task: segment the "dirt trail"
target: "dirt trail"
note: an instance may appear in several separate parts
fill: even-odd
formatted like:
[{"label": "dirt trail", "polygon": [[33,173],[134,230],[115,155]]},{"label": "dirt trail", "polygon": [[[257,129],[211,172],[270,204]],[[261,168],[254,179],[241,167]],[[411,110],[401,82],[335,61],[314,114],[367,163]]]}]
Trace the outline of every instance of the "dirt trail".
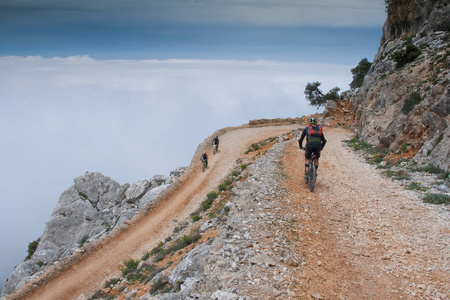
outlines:
[{"label": "dirt trail", "polygon": [[[290,204],[281,207],[285,214],[293,217],[295,229],[286,233],[297,252],[296,257],[302,257],[303,262],[294,275],[296,299],[448,299],[450,287],[450,232],[448,215],[442,214],[436,206],[422,204],[414,192],[406,191],[396,183],[380,176],[373,167],[357,159],[356,155],[342,146],[342,141],[350,137],[352,132],[339,128],[324,128],[328,143],[323,152],[315,193],[311,193],[300,179],[303,175],[303,152],[299,151],[297,141],[291,141],[286,148],[283,163],[286,176],[286,187],[290,194]],[[193,165],[182,184],[166,199],[146,216],[131,224],[127,230],[110,240],[103,246],[46,284],[23,298],[30,299],[84,299],[100,288],[107,279],[114,277],[119,273],[118,267],[126,257],[140,258],[145,250],[150,250],[161,240],[170,235],[179,220],[183,220],[197,208],[208,192],[216,188],[225,176],[229,174],[237,160],[250,144],[297,129],[299,125],[286,125],[252,128],[233,129],[222,135],[219,154],[213,156],[209,145],[210,166],[205,173],[201,172],[200,161],[193,159]],[[206,146],[207,139],[199,149]]]},{"label": "dirt trail", "polygon": [[[194,161],[194,166],[187,175],[187,180],[169,197],[138,222],[132,222],[128,229],[107,242],[96,251],[86,256],[82,260],[54,278],[43,286],[27,294],[22,298],[31,299],[83,299],[102,287],[104,282],[109,278],[115,277],[119,272],[118,268],[127,257],[140,258],[145,250],[150,250],[171,233],[177,224],[175,220],[182,220],[188,217],[190,213],[196,209],[209,191],[216,189],[224,176],[228,175],[234,165],[237,158],[252,144],[270,137],[277,136],[298,128],[298,125],[276,126],[233,129],[222,135],[221,134],[219,151],[216,155],[212,155],[210,145],[208,153],[210,160],[208,169],[202,174],[201,170],[200,161]],[[18,299],[13,295],[7,299]]]},{"label": "dirt trail", "polygon": [[357,159],[355,154],[343,147],[341,141],[350,137],[351,132],[341,129],[325,128],[325,134],[328,142],[323,152],[315,193],[310,193],[305,184],[299,184],[299,180],[303,175],[303,152],[299,151],[297,142],[293,141],[287,148],[284,159],[285,172],[288,176],[287,188],[293,195],[291,206],[286,208],[286,213],[295,215],[298,225],[291,237],[297,241],[296,247],[299,256],[305,258],[305,265],[298,272],[299,299],[448,299],[450,287],[450,231],[447,215],[442,214],[436,206],[422,204],[413,192],[404,190],[401,186],[392,180],[381,177],[373,167]]}]

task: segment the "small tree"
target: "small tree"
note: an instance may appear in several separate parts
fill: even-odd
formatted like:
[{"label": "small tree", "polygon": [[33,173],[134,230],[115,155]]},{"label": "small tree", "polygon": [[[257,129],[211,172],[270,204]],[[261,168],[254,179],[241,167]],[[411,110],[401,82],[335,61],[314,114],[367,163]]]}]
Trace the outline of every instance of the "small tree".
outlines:
[{"label": "small tree", "polygon": [[336,87],[332,89],[326,94],[324,95],[322,91],[318,88],[321,84],[320,82],[316,81],[317,82],[310,83],[308,82],[305,88],[304,93],[311,106],[315,106],[318,108],[324,105],[326,101],[330,100],[334,100],[335,101],[339,100],[339,96],[338,91],[339,93],[340,88]]},{"label": "small tree", "polygon": [[26,260],[32,259],[31,258],[31,257],[37,249],[38,245],[40,241],[40,238],[36,239],[38,240],[33,241],[28,244],[28,251],[27,249],[28,254],[25,259]]},{"label": "small tree", "polygon": [[355,68],[351,69],[351,71],[353,75],[353,79],[349,86],[353,89],[355,89],[361,87],[364,81],[364,78],[370,69],[371,65],[373,64],[366,59],[368,58],[363,58],[358,64]]}]

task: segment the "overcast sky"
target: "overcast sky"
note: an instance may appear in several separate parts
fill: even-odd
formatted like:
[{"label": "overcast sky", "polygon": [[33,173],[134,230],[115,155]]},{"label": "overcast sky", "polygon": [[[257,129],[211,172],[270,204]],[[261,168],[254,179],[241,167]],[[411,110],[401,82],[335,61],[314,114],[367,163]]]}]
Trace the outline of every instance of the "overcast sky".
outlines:
[{"label": "overcast sky", "polygon": [[198,144],[217,129],[247,123],[250,119],[303,116],[317,111],[306,104],[303,92],[307,82],[320,81],[325,92],[336,86],[345,91],[352,79],[350,70],[364,57],[372,62],[380,41],[385,14],[384,1],[362,0],[246,0],[129,0],[68,0],[0,0],[0,153],[2,157],[0,211],[0,286],[15,266],[25,257],[28,243],[39,237],[61,193],[73,183],[73,179],[89,171],[101,172],[122,184],[150,178],[157,174],[167,175],[178,166],[187,166]]}]

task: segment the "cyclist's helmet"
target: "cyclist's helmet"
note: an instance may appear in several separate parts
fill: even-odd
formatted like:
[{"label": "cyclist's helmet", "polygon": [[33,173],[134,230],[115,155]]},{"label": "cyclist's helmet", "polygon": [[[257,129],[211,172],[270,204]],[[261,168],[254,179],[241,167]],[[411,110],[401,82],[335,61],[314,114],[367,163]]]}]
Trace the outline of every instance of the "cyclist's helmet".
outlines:
[{"label": "cyclist's helmet", "polygon": [[317,124],[317,122],[316,118],[313,117],[309,119],[309,123],[312,124]]},{"label": "cyclist's helmet", "polygon": [[203,155],[206,155],[206,152],[204,152]]}]

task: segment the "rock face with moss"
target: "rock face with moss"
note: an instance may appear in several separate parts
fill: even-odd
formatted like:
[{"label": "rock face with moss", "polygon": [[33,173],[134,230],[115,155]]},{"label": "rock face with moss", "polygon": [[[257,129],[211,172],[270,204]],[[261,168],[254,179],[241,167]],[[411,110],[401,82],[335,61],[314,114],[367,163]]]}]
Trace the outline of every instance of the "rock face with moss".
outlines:
[{"label": "rock face with moss", "polygon": [[179,168],[172,172],[170,177],[158,175],[149,180],[140,180],[132,185],[128,184],[121,185],[110,178],[105,176],[100,173],[88,172],[84,175],[74,179],[74,185],[63,192],[57,205],[54,209],[50,219],[47,223],[44,232],[34,253],[26,260],[17,266],[8,279],[2,291],[2,295],[9,294],[42,271],[47,266],[62,258],[69,256],[79,249],[86,243],[98,240],[133,217],[139,209],[151,202],[174,181],[174,178],[183,174],[185,168]]},{"label": "rock face with moss", "polygon": [[369,73],[365,77],[363,85],[351,95],[351,109],[355,116],[354,124],[361,139],[377,146],[388,148],[395,152],[407,152],[419,159],[425,159],[446,170],[450,169],[450,49],[450,1],[412,0],[405,1],[390,0],[388,10],[388,16],[383,29],[383,35],[379,49]]}]

